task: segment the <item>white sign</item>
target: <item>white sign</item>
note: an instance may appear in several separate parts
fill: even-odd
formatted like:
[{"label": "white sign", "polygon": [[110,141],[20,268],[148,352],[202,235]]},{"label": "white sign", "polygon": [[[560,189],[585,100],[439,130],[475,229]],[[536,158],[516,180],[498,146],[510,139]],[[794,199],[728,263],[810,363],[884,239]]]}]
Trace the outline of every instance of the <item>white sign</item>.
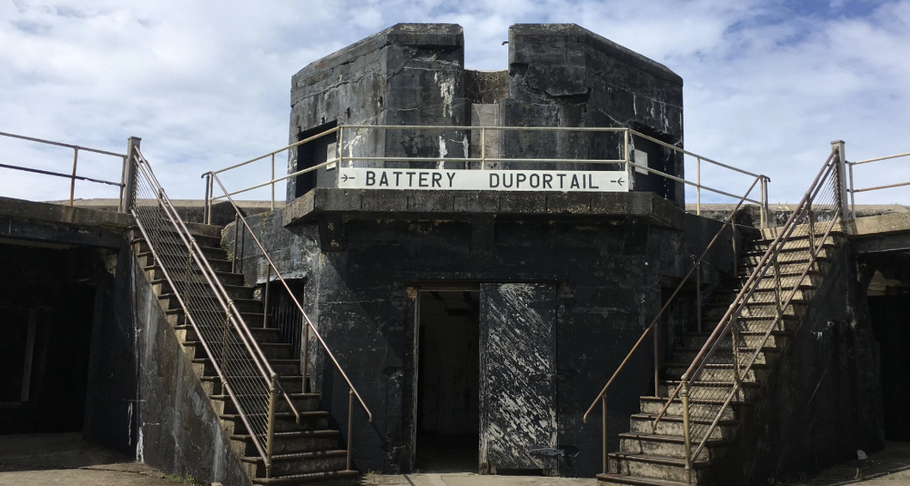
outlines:
[{"label": "white sign", "polygon": [[508,191],[608,192],[628,192],[628,177],[625,171],[490,170],[465,170],[386,168],[348,168],[339,168],[338,181],[338,188],[363,189],[461,190]]}]

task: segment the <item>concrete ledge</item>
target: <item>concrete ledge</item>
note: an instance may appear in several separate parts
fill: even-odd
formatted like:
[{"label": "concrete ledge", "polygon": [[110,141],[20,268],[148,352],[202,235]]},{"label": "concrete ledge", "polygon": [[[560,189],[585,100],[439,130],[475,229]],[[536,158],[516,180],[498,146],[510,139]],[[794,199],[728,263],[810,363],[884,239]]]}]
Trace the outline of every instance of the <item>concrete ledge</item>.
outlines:
[{"label": "concrete ledge", "polygon": [[493,215],[499,219],[550,218],[557,217],[561,220],[589,220],[593,218],[628,217],[645,218],[658,225],[679,229],[684,228],[684,211],[662,198],[650,192],[606,193],[551,193],[529,192],[451,191],[374,190],[361,190],[330,188],[316,188],[287,205],[283,214],[283,225],[288,226],[310,220],[320,214],[334,214],[346,219],[467,220],[479,214]]},{"label": "concrete ledge", "polygon": [[29,201],[10,198],[0,197],[0,216],[8,216],[13,218],[90,227],[96,227],[119,231],[126,229],[135,224],[132,215],[108,211],[97,210],[80,207],[72,207],[65,205]]}]

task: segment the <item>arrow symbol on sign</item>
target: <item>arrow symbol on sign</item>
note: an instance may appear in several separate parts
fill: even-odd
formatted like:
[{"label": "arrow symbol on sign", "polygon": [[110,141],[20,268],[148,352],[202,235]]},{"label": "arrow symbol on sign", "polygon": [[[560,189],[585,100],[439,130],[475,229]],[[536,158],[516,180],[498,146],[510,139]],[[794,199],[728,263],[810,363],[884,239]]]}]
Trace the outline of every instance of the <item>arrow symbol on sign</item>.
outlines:
[{"label": "arrow symbol on sign", "polygon": [[348,181],[349,179],[352,180],[356,180],[354,179],[356,178],[352,177],[347,176],[349,175],[343,174],[340,176],[342,177],[342,181],[343,183]]},{"label": "arrow symbol on sign", "polygon": [[619,180],[612,180],[611,183],[616,183],[622,187],[622,186],[624,182],[622,178],[617,179]]}]

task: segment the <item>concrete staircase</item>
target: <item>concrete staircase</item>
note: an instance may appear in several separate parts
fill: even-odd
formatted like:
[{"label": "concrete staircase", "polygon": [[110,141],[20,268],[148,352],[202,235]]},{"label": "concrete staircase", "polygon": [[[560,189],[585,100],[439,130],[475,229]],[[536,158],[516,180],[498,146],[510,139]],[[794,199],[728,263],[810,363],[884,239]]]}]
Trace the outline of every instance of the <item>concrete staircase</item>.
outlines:
[{"label": "concrete staircase", "polygon": [[[273,369],[280,375],[280,384],[293,402],[300,415],[300,423],[296,423],[295,417],[285,400],[279,400],[273,456],[271,477],[266,477],[265,465],[233,402],[223,389],[221,381],[195,330],[188,320],[159,263],[139,231],[134,231],[131,246],[153,289],[194,371],[210,398],[210,405],[219,417],[225,434],[230,438],[231,448],[241,462],[252,483],[260,485],[353,484],[359,475],[358,471],[346,470],[347,451],[340,446],[341,436],[339,430],[330,427],[331,418],[329,413],[320,409],[320,395],[303,389],[299,358],[292,355],[292,344],[281,341],[280,329],[263,327],[263,303],[254,297],[253,288],[245,286],[242,274],[232,272],[232,265],[227,253],[220,245],[222,227],[187,223],[189,228],[225,289],[234,301]],[[198,279],[203,278],[197,273],[168,268],[172,279]],[[172,244],[156,250],[166,252],[184,245],[175,232]]]},{"label": "concrete staircase", "polygon": [[[770,240],[745,241],[736,278],[712,296],[712,301],[704,306],[705,323],[711,323],[708,332],[687,332],[678,347],[673,350],[671,362],[664,366],[658,397],[640,396],[640,412],[630,417],[630,431],[619,435],[620,451],[609,454],[609,473],[597,475],[599,484],[653,486],[681,486],[687,484],[710,485],[717,484],[713,475],[714,465],[723,459],[725,449],[734,441],[740,424],[749,419],[749,406],[761,398],[762,385],[773,379],[774,365],[786,348],[821,282],[837,244],[825,245],[799,287],[790,305],[784,309],[783,324],[772,331],[768,340],[758,349],[761,339],[774,321],[776,307],[765,294],[776,291],[776,284],[771,272],[759,282],[757,291],[747,303],[747,312],[738,322],[739,335],[739,360],[742,366],[758,350],[757,359],[751,369],[743,376],[741,389],[731,407],[724,411],[716,428],[711,434],[704,448],[692,464],[691,477],[685,472],[685,449],[682,401],[676,397],[654,430],[654,420],[709,337],[713,328],[723,316],[769,247]],[[689,392],[690,428],[706,432],[734,385],[734,355],[730,335],[721,342],[721,350],[710,359],[698,381],[691,383]],[[811,260],[808,237],[790,240],[780,252],[779,269],[785,296],[793,289],[806,266]],[[700,440],[704,435],[693,437],[692,453]]]}]

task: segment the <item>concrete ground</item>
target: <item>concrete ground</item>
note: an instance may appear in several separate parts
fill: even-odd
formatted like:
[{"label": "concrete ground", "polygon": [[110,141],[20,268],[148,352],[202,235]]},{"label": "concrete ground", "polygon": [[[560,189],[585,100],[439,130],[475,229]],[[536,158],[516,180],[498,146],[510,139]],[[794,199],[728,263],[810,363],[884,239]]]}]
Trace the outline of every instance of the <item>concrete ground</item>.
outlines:
[{"label": "concrete ground", "polygon": [[[177,484],[193,484],[192,479],[167,475],[144,464],[133,462],[132,458],[90,444],[84,441],[79,433],[0,435],[0,486],[41,486],[56,485],[79,486],[173,486]],[[805,481],[782,483],[788,486],[826,486],[847,485],[874,486],[910,486],[910,443],[889,442],[884,450],[871,455],[865,460],[853,460],[823,472],[816,477]],[[364,486],[594,486],[597,482],[592,478],[573,479],[518,476],[483,476],[467,473],[439,472],[423,472],[404,475],[365,475],[360,482]]]},{"label": "concrete ground", "polygon": [[83,440],[81,433],[62,433],[58,434],[26,434],[0,435],[0,486],[45,486],[56,485],[79,486],[173,486],[186,483],[185,478],[166,475],[144,464],[135,462],[133,458],[90,444]]}]

